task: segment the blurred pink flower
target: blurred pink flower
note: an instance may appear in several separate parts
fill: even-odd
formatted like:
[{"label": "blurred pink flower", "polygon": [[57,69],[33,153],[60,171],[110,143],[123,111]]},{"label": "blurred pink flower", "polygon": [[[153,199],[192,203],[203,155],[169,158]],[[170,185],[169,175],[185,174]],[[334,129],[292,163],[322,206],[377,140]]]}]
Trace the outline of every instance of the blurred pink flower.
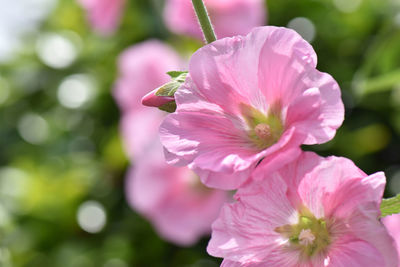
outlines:
[{"label": "blurred pink flower", "polygon": [[175,95],[177,111],[167,116],[160,128],[161,140],[166,149],[166,157],[168,161],[181,165],[189,164],[207,186],[223,189],[232,189],[240,187],[248,178],[258,162],[262,160],[261,165],[269,165],[271,171],[294,159],[300,152],[299,148],[300,144],[317,144],[326,142],[333,138],[344,117],[344,109],[338,84],[329,74],[319,72],[316,68],[317,59],[313,48],[293,30],[267,26],[254,29],[248,36],[220,39],[198,50],[192,57],[189,64],[189,74],[184,85],[179,88]]},{"label": "blurred pink flower", "polygon": [[119,76],[114,88],[113,95],[123,112],[130,110],[151,109],[142,106],[141,101],[142,97],[154,89],[169,81],[170,79],[166,72],[174,70],[179,70],[184,66],[178,54],[171,48],[167,45],[157,40],[149,40],[135,45],[127,49],[120,55],[118,63],[119,71]]},{"label": "blurred pink flower", "polygon": [[119,24],[125,3],[125,0],[78,0],[82,7],[86,10],[88,19],[91,25],[95,31],[102,35],[110,35],[115,31]]},{"label": "blurred pink flower", "polygon": [[396,243],[399,259],[399,263],[400,261],[400,214],[392,214],[394,215],[387,216],[381,219],[386,228],[394,239]]},{"label": "blurred pink flower", "polygon": [[140,158],[135,161],[134,165],[127,174],[126,185],[126,193],[128,201],[133,208],[149,219],[162,238],[180,245],[191,245],[197,241],[201,237],[210,233],[212,222],[217,218],[220,208],[228,199],[228,193],[223,191],[209,189],[202,185],[195,173],[185,167],[181,168],[174,167],[166,164],[162,152],[162,148],[157,139],[153,141],[153,147],[148,147],[147,153],[142,154]]},{"label": "blurred pink flower", "polygon": [[[159,143],[158,129],[160,124],[162,120],[165,116],[164,112],[161,111],[155,108],[144,108],[143,109],[129,112],[123,112],[121,116],[120,126],[120,130],[122,137],[126,154],[128,155],[130,159],[135,159],[136,157],[140,157],[156,143]],[[162,149],[158,152],[162,155]]]},{"label": "blurred pink flower", "polygon": [[[219,38],[230,37],[236,35],[244,35],[250,32],[252,28],[264,25],[266,18],[266,8],[264,5],[264,0],[204,0],[205,4],[207,8],[217,36]],[[203,38],[203,36],[198,23],[190,0],[167,0],[164,12],[164,20],[168,28],[173,32],[179,34],[186,34],[201,39]]]},{"label": "blurred pink flower", "polygon": [[122,111],[120,127],[125,149],[133,163],[127,175],[125,188],[128,201],[133,208],[150,220],[159,234],[165,239],[180,245],[190,245],[194,243],[202,236],[211,232],[211,224],[217,216],[220,208],[228,198],[228,193],[221,191],[206,189],[192,171],[187,168],[176,168],[165,163],[158,135],[158,127],[166,113],[154,108],[141,107],[140,100],[144,94],[168,81],[167,71],[176,70],[181,64],[180,58],[172,49],[158,41],[153,41],[144,42],[129,49],[122,54],[119,61],[120,76],[114,89],[114,96]]},{"label": "blurred pink flower", "polygon": [[224,258],[223,266],[244,266],[255,267],[268,266],[272,267],[321,266],[339,267],[345,266],[374,267],[379,266],[398,267],[397,254],[393,240],[379,220],[380,212],[379,207],[385,184],[385,175],[381,172],[368,176],[347,159],[334,157],[322,158],[312,152],[305,152],[295,161],[276,172],[272,173],[261,171],[254,176],[255,180],[239,190],[235,196],[238,202],[224,205],[218,218],[213,224],[212,237],[208,246],[208,251],[211,255]]}]

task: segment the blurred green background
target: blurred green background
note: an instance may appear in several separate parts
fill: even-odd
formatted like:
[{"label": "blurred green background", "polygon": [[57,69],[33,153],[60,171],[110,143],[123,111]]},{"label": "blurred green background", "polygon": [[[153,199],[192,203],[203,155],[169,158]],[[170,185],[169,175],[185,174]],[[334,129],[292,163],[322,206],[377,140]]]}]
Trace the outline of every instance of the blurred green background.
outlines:
[{"label": "blurred green background", "polygon": [[[37,24],[37,28],[23,34],[21,42],[12,55],[8,52],[0,64],[0,266],[70,267],[185,266],[218,266],[220,261],[207,255],[205,250],[208,238],[204,238],[195,246],[187,248],[178,247],[161,240],[148,222],[130,209],[124,197],[124,173],[129,163],[123,151],[118,130],[119,111],[110,93],[117,74],[116,60],[120,52],[131,45],[149,38],[158,38],[168,43],[184,55],[188,55],[202,45],[198,41],[169,33],[162,23],[161,16],[163,1],[129,0],[125,9],[122,24],[114,35],[106,38],[95,35],[87,24],[84,12],[74,0],[46,1],[52,6]],[[272,1],[268,3],[268,24],[295,28],[311,41],[318,55],[318,69],[329,73],[340,83],[346,108],[346,119],[333,141],[323,145],[306,147],[323,155],[335,155],[349,157],[368,174],[383,170],[388,178],[387,197],[400,193],[400,0],[290,0]],[[74,98],[64,92],[73,85],[81,86],[83,91]],[[95,216],[100,223],[96,225],[85,225],[85,215]],[[29,15],[30,9],[18,14],[19,19]],[[58,53],[60,46],[65,50],[63,54]]]}]

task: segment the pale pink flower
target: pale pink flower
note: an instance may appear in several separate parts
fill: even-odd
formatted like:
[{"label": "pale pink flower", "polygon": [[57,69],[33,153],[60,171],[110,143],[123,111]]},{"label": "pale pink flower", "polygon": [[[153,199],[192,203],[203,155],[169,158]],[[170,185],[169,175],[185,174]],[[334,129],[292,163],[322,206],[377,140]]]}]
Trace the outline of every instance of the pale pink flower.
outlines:
[{"label": "pale pink flower", "polygon": [[134,165],[127,174],[126,185],[126,193],[128,201],[133,208],[144,216],[149,219],[161,237],[171,242],[181,245],[191,245],[197,241],[201,237],[211,232],[211,224],[217,217],[221,206],[228,200],[228,196],[227,192],[206,188],[195,174],[186,167],[179,168],[168,165],[165,161],[162,154],[162,148],[158,141],[154,139],[153,147],[148,147],[147,153],[136,159]]},{"label": "pale pink flower", "polygon": [[[229,37],[236,35],[244,35],[250,32],[252,28],[264,25],[266,18],[266,8],[264,5],[264,0],[204,0],[205,3],[218,38]],[[168,28],[173,32],[179,34],[183,34],[202,39],[202,33],[195,14],[191,0],[167,0],[164,12],[164,20]]]},{"label": "pale pink flower", "polygon": [[113,33],[116,29],[120,23],[121,17],[125,3],[125,0],[78,0],[82,7],[86,10],[88,19],[93,29],[97,32],[102,35],[109,35]]},{"label": "pale pink flower", "polygon": [[317,144],[326,142],[333,138],[344,117],[344,109],[338,84],[330,75],[316,70],[316,55],[312,47],[294,31],[289,29],[267,26],[254,29],[248,36],[220,39],[198,50],[192,57],[189,64],[189,74],[184,85],[179,88],[175,95],[177,106],[176,112],[169,115],[160,127],[161,140],[166,149],[166,159],[180,165],[189,164],[207,186],[225,189],[237,188],[247,180],[251,172],[260,160],[262,165],[267,164],[271,169],[279,167],[295,158],[299,153],[300,144]]},{"label": "pale pink flower", "polygon": [[381,219],[386,228],[394,239],[396,243],[399,259],[399,263],[400,261],[400,214],[392,214],[394,215],[387,216]]},{"label": "pale pink flower", "polygon": [[149,40],[135,45],[127,49],[120,55],[118,63],[119,71],[119,76],[114,88],[113,94],[122,111],[145,109],[150,109],[141,106],[141,100],[144,95],[167,82],[171,79],[166,73],[173,70],[179,70],[183,66],[182,61],[177,53],[169,46],[157,40]]},{"label": "pale pink flower", "polygon": [[235,196],[238,202],[224,205],[218,218],[212,225],[212,236],[207,249],[211,255],[224,258],[223,266],[228,267],[236,266],[259,267],[263,266],[276,267],[315,267],[320,266],[345,267],[397,267],[398,261],[394,242],[379,219],[380,213],[379,207],[385,186],[385,175],[381,172],[368,176],[347,159],[335,157],[322,158],[312,152],[304,152],[298,159],[273,173],[265,172],[262,168],[254,174],[254,180],[239,190]]},{"label": "pale pink flower", "polygon": [[[154,108],[143,108],[142,110],[138,110],[129,112],[123,112],[121,115],[120,126],[120,130],[122,137],[124,145],[123,147],[126,153],[131,159],[135,159],[136,157],[140,157],[156,143],[159,143],[159,136],[157,130],[161,122],[165,116],[164,112]],[[162,149],[158,152],[162,155]]]}]

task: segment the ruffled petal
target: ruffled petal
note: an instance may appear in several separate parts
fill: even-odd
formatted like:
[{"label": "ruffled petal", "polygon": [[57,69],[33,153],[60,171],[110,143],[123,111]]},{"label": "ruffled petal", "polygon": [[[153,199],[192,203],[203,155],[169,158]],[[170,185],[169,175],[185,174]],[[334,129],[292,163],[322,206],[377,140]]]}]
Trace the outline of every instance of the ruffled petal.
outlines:
[{"label": "ruffled petal", "polygon": [[[352,216],[348,223],[350,227],[349,230],[353,235],[367,242],[376,248],[380,253],[384,259],[383,261],[386,267],[395,267],[399,266],[398,256],[399,257],[395,241],[388,231],[384,226],[378,219],[380,214],[379,209],[374,201],[369,203],[365,203],[360,205],[357,210],[353,212]],[[366,195],[365,198],[369,198]]]},{"label": "ruffled petal", "polygon": [[[351,160],[332,156],[321,160],[318,166],[305,176],[300,182],[298,190],[299,195],[303,202],[313,213],[317,218],[327,216],[331,216],[338,207],[338,205],[343,205],[346,209],[350,210],[355,207],[351,204],[353,200],[352,201],[353,192],[356,200],[358,195],[359,197],[358,190],[368,192],[368,187],[362,186],[361,179],[368,176],[358,168],[354,164]],[[346,192],[351,192],[351,194],[341,194],[340,190],[351,184],[355,185],[348,188]],[[344,201],[336,200],[340,198]],[[371,201],[370,199],[365,201]]]},{"label": "ruffled petal", "polygon": [[400,263],[400,214],[392,214],[394,215],[387,216],[381,219],[381,220],[388,231],[389,233],[395,241],[396,244],[399,261]]},{"label": "ruffled petal", "polygon": [[281,239],[280,235],[272,230],[276,227],[289,223],[289,219],[295,217],[296,213],[286,198],[286,185],[277,175],[261,183],[252,183],[245,187],[240,189],[235,197],[240,201],[233,204],[225,205],[222,210],[219,217],[213,224],[212,229],[213,229],[212,236],[207,249],[208,253],[214,256],[223,257],[229,260],[236,261],[243,263],[259,262],[268,256],[269,252],[278,247]]},{"label": "ruffled petal", "polygon": [[186,113],[175,113],[169,115],[160,126],[160,140],[169,152],[187,161],[196,161],[196,165],[204,169],[220,172],[227,172],[240,171],[246,169],[254,162],[257,152],[254,148],[252,148],[247,144],[248,138],[245,133],[236,128],[232,121],[225,117],[216,114],[210,115],[203,113],[196,113],[192,114]]},{"label": "ruffled petal", "polygon": [[377,249],[370,244],[364,241],[355,239],[351,241],[343,243],[337,243],[331,247],[327,258],[325,266],[334,267],[343,267],[347,266],[356,267],[375,267],[379,266],[392,267],[396,267],[391,265],[385,266],[384,264],[384,260],[382,256]]}]

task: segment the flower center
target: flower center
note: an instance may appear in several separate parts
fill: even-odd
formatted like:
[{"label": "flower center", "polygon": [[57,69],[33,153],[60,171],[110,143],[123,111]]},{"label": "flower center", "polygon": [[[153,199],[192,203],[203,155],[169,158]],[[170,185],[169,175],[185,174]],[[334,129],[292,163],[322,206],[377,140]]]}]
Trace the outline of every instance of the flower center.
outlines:
[{"label": "flower center", "polygon": [[302,229],[299,235],[298,240],[299,238],[299,243],[304,246],[312,245],[314,240],[315,240],[315,237],[311,231],[311,229]]},{"label": "flower center", "polygon": [[285,225],[275,228],[275,232],[280,233],[283,237],[288,239],[288,246],[292,249],[300,251],[301,258],[306,260],[317,254],[324,253],[331,242],[331,235],[329,229],[329,221],[323,218],[317,219],[307,208],[302,208],[297,224],[289,225]]},{"label": "flower center", "polygon": [[248,135],[250,139],[257,148],[263,149],[267,148],[271,146],[277,142],[281,136],[284,130],[283,124],[278,111],[271,108],[267,115],[253,107],[243,103],[240,106],[240,110],[243,117],[248,127]]},{"label": "flower center", "polygon": [[264,123],[260,123],[256,125],[254,129],[256,136],[261,140],[267,141],[271,138],[272,132],[271,134],[271,129],[269,125]]}]

